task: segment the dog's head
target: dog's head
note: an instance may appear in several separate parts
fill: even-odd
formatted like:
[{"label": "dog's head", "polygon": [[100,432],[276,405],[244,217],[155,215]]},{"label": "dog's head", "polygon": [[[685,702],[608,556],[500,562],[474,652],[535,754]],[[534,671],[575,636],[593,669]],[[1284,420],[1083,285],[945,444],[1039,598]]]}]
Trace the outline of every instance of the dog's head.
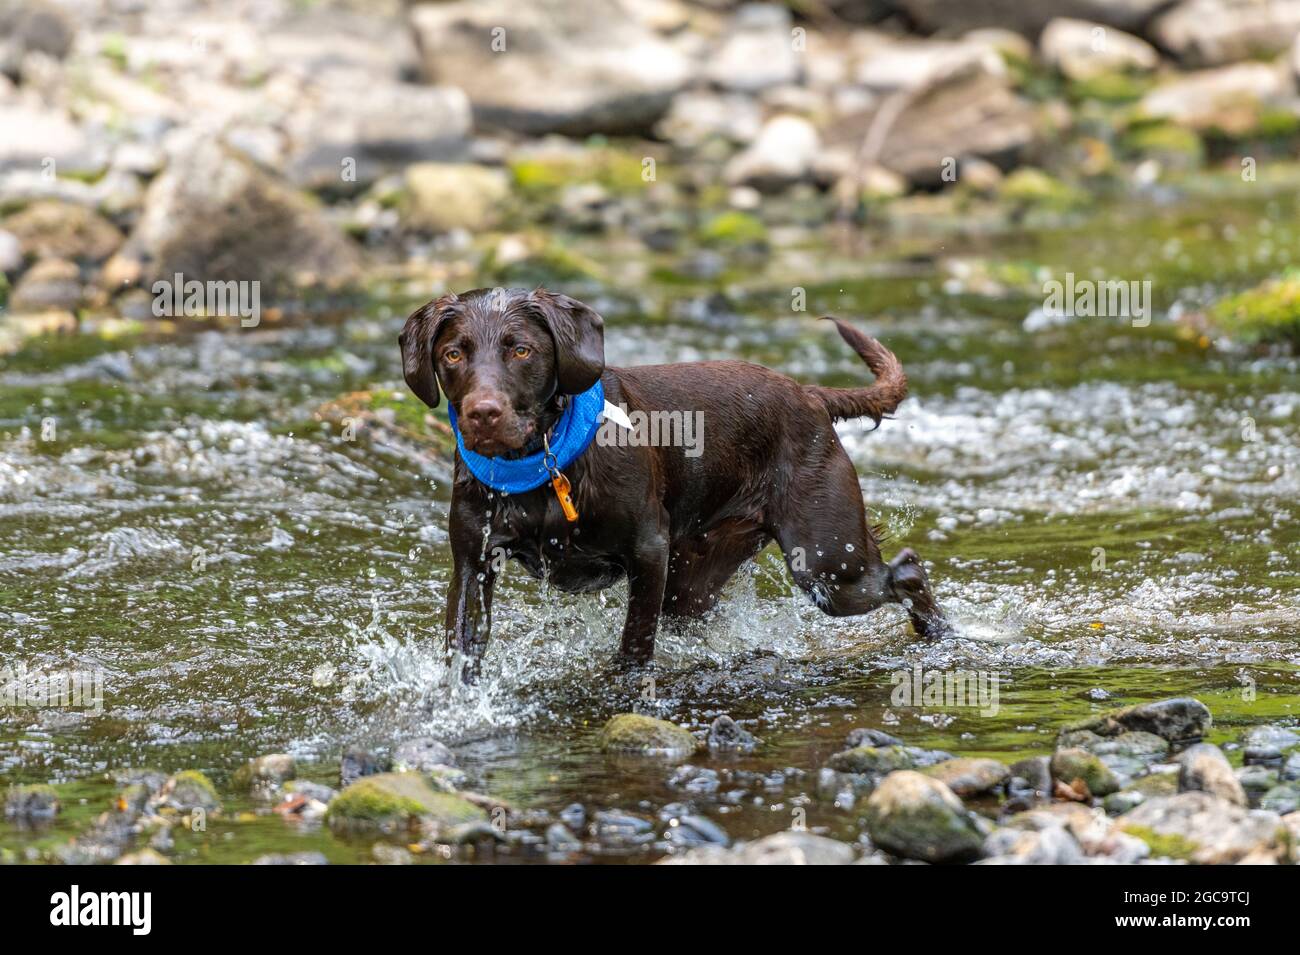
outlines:
[{"label": "dog's head", "polygon": [[438,406],[440,386],[456,412],[466,448],[489,457],[522,449],[538,437],[544,415],[555,408],[557,396],[579,394],[594,385],[604,370],[603,320],[592,308],[567,296],[535,289],[477,289],[460,295],[448,294],[423,306],[410,315],[399,338],[405,379],[414,394],[431,407]]}]

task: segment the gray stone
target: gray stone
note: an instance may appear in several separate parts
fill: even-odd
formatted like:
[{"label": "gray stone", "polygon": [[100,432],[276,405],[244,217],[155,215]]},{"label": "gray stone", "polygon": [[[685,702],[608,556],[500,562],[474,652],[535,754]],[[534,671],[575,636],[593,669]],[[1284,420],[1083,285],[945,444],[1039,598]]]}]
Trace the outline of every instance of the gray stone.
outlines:
[{"label": "gray stone", "polygon": [[1196,68],[1215,66],[1274,55],[1287,49],[1300,30],[1300,2],[1293,0],[1184,0],[1156,18],[1148,27],[1148,35],[1163,48],[1173,53],[1184,66]]},{"label": "gray stone", "polygon": [[452,767],[456,765],[456,757],[445,744],[433,737],[419,737],[399,743],[393,751],[393,768],[398,771],[430,772],[445,767]]},{"label": "gray stone", "polygon": [[1244,791],[1250,796],[1258,797],[1279,783],[1279,773],[1275,770],[1263,765],[1248,765],[1236,770],[1235,774]]},{"label": "gray stone", "polygon": [[866,802],[866,826],[873,843],[896,855],[927,862],[966,861],[979,856],[984,839],[980,825],[952,791],[941,782],[914,771],[903,770],[887,775]]},{"label": "gray stone", "polygon": [[882,775],[896,770],[912,768],[915,762],[905,747],[894,746],[876,747],[864,745],[835,754],[828,759],[828,765],[831,769],[845,773]]},{"label": "gray stone", "polygon": [[1260,799],[1259,808],[1284,815],[1300,811],[1300,783],[1292,782],[1286,782],[1267,790]]},{"label": "gray stone", "polygon": [[690,755],[698,748],[698,743],[693,735],[675,724],[640,714],[627,713],[617,715],[609,720],[601,731],[599,745],[602,751],[607,753],[682,758]]},{"label": "gray stone", "polygon": [[55,790],[50,785],[17,785],[9,789],[5,797],[4,808],[4,817],[23,823],[38,823],[51,821],[60,812],[60,801]]},{"label": "gray stone", "polygon": [[1071,79],[1084,80],[1111,73],[1150,71],[1159,65],[1159,56],[1155,49],[1144,40],[1115,28],[1083,20],[1060,18],[1050,22],[1039,39],[1039,47],[1043,60]]},{"label": "gray stone", "polygon": [[925,768],[925,774],[944,783],[960,798],[988,792],[1006,783],[1010,775],[1008,767],[998,760],[986,758],[955,758]]},{"label": "gray stone", "polygon": [[1200,791],[1209,793],[1239,806],[1248,805],[1245,792],[1227,759],[1219,748],[1212,744],[1203,743],[1192,746],[1180,755],[1179,791]]},{"label": "gray stone", "polygon": [[40,200],[4,219],[4,228],[20,242],[24,256],[29,259],[58,258],[83,263],[105,262],[121,245],[125,237],[112,223],[89,208],[75,203],[55,200]]},{"label": "gray stone", "polygon": [[706,742],[709,750],[719,752],[732,752],[751,753],[757,747],[758,741],[752,734],[742,728],[728,715],[720,715],[711,725]]},{"label": "gray stone", "polygon": [[1292,91],[1292,80],[1280,67],[1262,63],[1243,63],[1184,74],[1149,91],[1138,106],[1145,116],[1168,120],[1195,130],[1217,130],[1230,134],[1246,134],[1254,129],[1260,109],[1266,106],[1284,106]]},{"label": "gray stone", "polygon": [[268,854],[260,856],[253,861],[251,865],[329,865],[328,859],[320,852],[305,851],[301,852],[282,854]]},{"label": "gray stone", "polygon": [[1067,865],[1079,865],[1085,862],[1084,853],[1077,841],[1063,825],[1036,830],[1028,830],[1007,828],[995,830],[984,842],[983,851],[986,857],[980,864]]},{"label": "gray stone", "polygon": [[296,763],[293,757],[287,754],[270,754],[252,759],[236,771],[232,779],[232,783],[238,790],[250,791],[263,796],[268,796],[275,790],[296,777]]},{"label": "gray stone", "polygon": [[716,85],[727,90],[751,93],[793,82],[800,75],[800,59],[792,41],[792,18],[789,10],[775,4],[755,4],[741,5],[723,31],[721,44],[708,59],[707,78]]},{"label": "gray stone", "polygon": [[1114,737],[1126,732],[1135,731],[1154,734],[1170,742],[1179,742],[1199,739],[1212,724],[1210,712],[1203,704],[1193,698],[1175,698],[1109,711],[1067,727],[1067,732],[1074,730],[1090,730],[1102,736]]},{"label": "gray stone", "polygon": [[158,279],[171,281],[178,272],[187,280],[261,282],[261,300],[294,294],[302,286],[342,287],[357,278],[361,259],[358,250],[323,216],[320,210],[284,183],[218,143],[187,137],[177,148],[165,172],[149,185],[144,212],[122,251],[107,270],[115,278],[136,275],[148,288]]},{"label": "gray stone", "polygon": [[1036,36],[1051,20],[1061,17],[1073,17],[1111,25],[1130,31],[1138,31],[1155,12],[1169,5],[1170,0],[1036,0],[1029,2],[1022,0],[896,0],[897,4],[917,26],[928,32],[940,31],[955,33],[982,27],[1005,27],[1030,36]]},{"label": "gray stone", "polygon": [[60,259],[43,259],[22,275],[11,294],[9,305],[14,312],[41,312],[50,310],[71,311],[77,308],[83,300],[85,291],[78,268],[74,263]]},{"label": "gray stone", "polygon": [[1276,813],[1259,810],[1247,810],[1204,792],[1192,791],[1170,796],[1154,797],[1118,819],[1121,829],[1146,841],[1152,848],[1154,855],[1165,855],[1200,864],[1233,864],[1257,852],[1277,856],[1283,851],[1281,818]]},{"label": "gray stone", "polygon": [[658,124],[658,133],[679,147],[690,148],[700,147],[711,139],[717,139],[738,145],[747,145],[756,139],[762,127],[763,116],[761,107],[750,97],[739,94],[722,94],[706,91],[687,91],[675,97],[667,114]]},{"label": "gray stone", "polygon": [[296,184],[321,191],[354,192],[390,173],[398,172],[411,163],[459,158],[466,153],[471,129],[470,101],[459,88],[376,81],[364,75],[331,73],[331,82],[321,83],[306,105],[290,114],[289,132],[292,145],[287,158],[287,177]]},{"label": "gray stone", "polygon": [[475,123],[533,134],[556,132],[572,135],[639,132],[650,129],[666,111],[673,95],[688,84],[695,69],[688,58],[630,14],[617,0],[593,0],[578,5],[563,0],[539,0],[525,5],[508,0],[460,0],[449,3],[421,3],[409,11],[427,79],[463,88],[471,101]]},{"label": "gray stone", "polygon": [[796,116],[782,115],[773,118],[765,124],[755,142],[729,162],[725,171],[726,181],[733,185],[750,185],[762,191],[777,191],[798,182],[810,180],[820,148],[820,139],[816,129],[808,120]]},{"label": "gray stone", "polygon": [[663,859],[659,864],[678,865],[845,865],[854,862],[855,853],[851,846],[836,840],[800,831],[785,831],[728,849],[718,846],[705,846]]}]

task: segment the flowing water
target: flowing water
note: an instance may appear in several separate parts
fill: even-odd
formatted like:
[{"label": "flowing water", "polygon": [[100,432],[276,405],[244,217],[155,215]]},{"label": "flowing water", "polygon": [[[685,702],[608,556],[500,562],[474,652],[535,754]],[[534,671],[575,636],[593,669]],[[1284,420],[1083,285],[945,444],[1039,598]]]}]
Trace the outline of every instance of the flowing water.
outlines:
[{"label": "flowing water", "polygon": [[[320,407],[349,392],[368,390],[382,422],[420,419],[401,381],[395,335],[420,289],[398,281],[342,318],[157,333],[144,329],[36,341],[0,360],[0,666],[103,672],[103,712],[53,707],[0,710],[0,773],[6,781],[59,783],[66,809],[54,828],[30,833],[0,823],[0,845],[40,851],[66,839],[107,805],[122,767],[201,768],[216,780],[228,810],[204,832],[177,836],[177,861],[245,861],[267,851],[320,850],[337,862],[370,860],[370,844],[288,824],[229,794],[229,773],[248,757],[281,750],[296,755],[307,776],[336,785],[341,750],[432,734],[453,745],[476,788],[552,815],[571,803],[653,818],[683,802],[739,839],[788,828],[799,810],[815,830],[854,840],[860,812],[817,793],[817,771],[853,726],[879,726],[915,745],[1009,760],[1049,751],[1060,725],[1101,708],[1189,693],[1211,706],[1218,743],[1259,722],[1300,724],[1300,370],[1295,359],[1209,349],[1169,317],[1291,263],[1300,246],[1294,183],[1267,194],[1161,193],[1114,201],[1070,220],[984,228],[917,219],[867,237],[788,225],[773,255],[689,251],[651,255],[586,238],[571,241],[604,269],[604,282],[568,288],[604,312],[610,365],[742,356],[811,382],[860,383],[866,371],[816,314],[847,316],[889,344],[907,367],[914,396],[876,432],[852,422],[839,429],[889,553],[906,544],[920,551],[959,636],[938,645],[917,642],[898,608],[833,621],[793,591],[773,550],[742,572],[713,618],[682,633],[661,633],[653,688],[612,668],[626,590],[580,598],[554,595],[513,567],[499,585],[494,636],[478,688],[450,680],[436,637],[447,586],[448,461],[372,431],[352,436]],[[636,707],[700,730],[726,712],[764,741],[754,755],[693,759],[720,774],[716,792],[685,787],[669,765],[604,758],[594,740],[607,717]],[[1040,283],[1069,270],[1081,277],[1151,279],[1156,314],[1147,328],[1123,318],[1044,319]],[[996,706],[899,705],[894,674],[914,670],[997,677]],[[569,859],[646,860],[664,852],[657,836],[620,843],[594,839]],[[500,857],[533,861],[547,856],[519,848]]]}]

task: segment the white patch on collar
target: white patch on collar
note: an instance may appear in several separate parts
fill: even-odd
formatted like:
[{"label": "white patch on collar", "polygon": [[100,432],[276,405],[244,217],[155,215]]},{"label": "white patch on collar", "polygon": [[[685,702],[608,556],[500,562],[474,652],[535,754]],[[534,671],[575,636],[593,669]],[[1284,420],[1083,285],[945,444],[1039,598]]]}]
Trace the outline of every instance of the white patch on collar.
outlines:
[{"label": "white patch on collar", "polygon": [[601,417],[612,421],[619,426],[628,430],[634,430],[634,426],[624,410],[606,400],[601,413]]}]

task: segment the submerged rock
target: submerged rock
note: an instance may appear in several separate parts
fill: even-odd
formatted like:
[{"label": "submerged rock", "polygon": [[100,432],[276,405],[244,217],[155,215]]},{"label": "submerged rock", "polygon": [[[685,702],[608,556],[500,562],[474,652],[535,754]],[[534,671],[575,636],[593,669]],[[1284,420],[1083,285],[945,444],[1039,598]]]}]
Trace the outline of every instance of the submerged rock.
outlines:
[{"label": "submerged rock", "polygon": [[876,747],[900,746],[904,745],[902,740],[881,730],[873,728],[855,728],[848,733],[845,742],[846,748],[851,749],[866,745]]},{"label": "submerged rock", "polygon": [[606,723],[599,736],[599,745],[602,752],[608,753],[683,758],[694,753],[698,745],[694,736],[673,723],[639,714],[628,713],[615,716]]},{"label": "submerged rock", "polygon": [[912,756],[905,747],[897,746],[876,747],[864,745],[832,755],[828,761],[828,766],[836,771],[847,773],[882,775],[898,770],[911,769],[915,762]]},{"label": "submerged rock", "polygon": [[347,787],[362,777],[387,772],[391,766],[391,761],[360,747],[354,747],[345,751],[341,759],[340,772],[340,786]]},{"label": "submerged rock", "polygon": [[57,793],[52,786],[41,784],[15,786],[9,789],[6,795],[4,806],[4,817],[23,823],[37,823],[50,821],[59,813],[61,805]]},{"label": "submerged rock", "polygon": [[1103,797],[1120,789],[1119,777],[1098,756],[1080,748],[1058,749],[1051,758],[1051,771],[1053,778],[1069,786],[1080,780],[1086,785],[1089,793],[1094,796]]},{"label": "submerged rock", "polygon": [[323,853],[310,851],[303,852],[266,854],[258,857],[250,864],[255,865],[328,865],[329,861]]},{"label": "submerged rock", "polygon": [[488,818],[483,810],[461,796],[438,792],[419,774],[395,772],[367,776],[350,785],[331,800],[325,817],[331,828],[343,830],[373,829],[389,833],[431,822],[447,827]]},{"label": "submerged rock", "polygon": [[887,775],[866,802],[866,826],[873,843],[896,855],[929,862],[966,861],[979,856],[985,835],[975,818],[946,785],[919,772],[904,770]]},{"label": "submerged rock", "polygon": [[1246,794],[1227,759],[1219,748],[1212,744],[1203,743],[1192,746],[1180,755],[1179,787],[1181,791],[1199,791],[1206,792],[1239,806],[1247,806]]},{"label": "submerged rock", "polygon": [[758,741],[753,735],[739,726],[730,716],[722,715],[715,719],[711,725],[707,739],[707,745],[710,751],[751,753],[757,746]]},{"label": "submerged rock", "polygon": [[1257,852],[1276,857],[1282,850],[1282,826],[1280,817],[1272,812],[1245,809],[1204,792],[1194,791],[1175,795],[1151,798],[1119,819],[1118,824],[1122,830],[1141,839],[1149,845],[1154,855],[1181,859],[1200,864],[1233,864]]},{"label": "submerged rock", "polygon": [[1206,706],[1193,698],[1175,698],[1109,711],[1071,725],[1064,731],[1089,730],[1101,736],[1114,737],[1126,732],[1133,731],[1153,734],[1173,743],[1199,739],[1212,724],[1211,714]]}]

